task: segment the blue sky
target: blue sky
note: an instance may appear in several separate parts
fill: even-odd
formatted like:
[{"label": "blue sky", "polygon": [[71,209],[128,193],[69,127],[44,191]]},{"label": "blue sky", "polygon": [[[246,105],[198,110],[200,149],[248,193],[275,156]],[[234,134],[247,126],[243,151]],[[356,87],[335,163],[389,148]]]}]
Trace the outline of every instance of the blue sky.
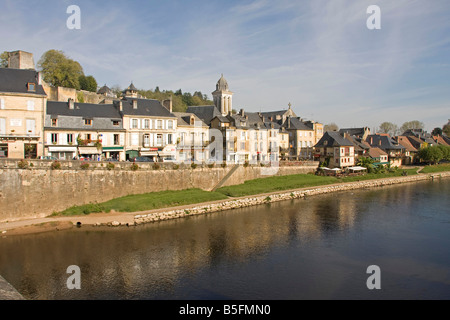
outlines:
[{"label": "blue sky", "polygon": [[[210,97],[222,72],[234,93],[233,108],[251,111],[268,111],[285,109],[290,102],[298,116],[324,123],[336,122],[340,127],[368,126],[374,128],[384,121],[391,121],[400,126],[404,121],[417,120],[423,121],[429,131],[446,123],[450,117],[450,4],[449,0],[343,0],[279,1],[259,0],[224,1],[207,0],[163,1],[142,0],[129,1],[66,1],[0,0],[0,51],[26,50],[34,54],[36,63],[44,52],[50,49],[62,50],[71,58],[80,62],[86,75],[94,75],[100,85],[127,87],[131,81],[140,89],[159,88],[194,92],[198,89]],[[376,4],[381,8],[381,30],[370,30],[366,28],[367,6]],[[66,27],[67,7],[74,4],[81,8],[81,30],[70,30]]]}]

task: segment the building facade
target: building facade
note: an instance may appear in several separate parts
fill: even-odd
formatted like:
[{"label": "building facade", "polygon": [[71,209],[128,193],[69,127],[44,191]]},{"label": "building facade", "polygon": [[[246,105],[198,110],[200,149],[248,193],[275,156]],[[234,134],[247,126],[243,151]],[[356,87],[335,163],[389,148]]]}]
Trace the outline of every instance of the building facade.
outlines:
[{"label": "building facade", "polygon": [[44,149],[43,137],[44,138],[43,124],[47,101],[47,96],[42,86],[42,82],[40,74],[34,70],[34,66],[32,54],[20,51],[10,53],[9,68],[0,68],[0,157],[15,158],[19,159],[30,158],[36,158],[43,155]]}]

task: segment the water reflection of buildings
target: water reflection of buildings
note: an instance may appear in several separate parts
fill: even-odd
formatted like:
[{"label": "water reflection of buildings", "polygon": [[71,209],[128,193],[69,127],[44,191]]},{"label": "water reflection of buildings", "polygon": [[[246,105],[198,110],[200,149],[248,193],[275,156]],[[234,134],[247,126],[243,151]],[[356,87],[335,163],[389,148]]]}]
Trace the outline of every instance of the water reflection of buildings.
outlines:
[{"label": "water reflection of buildings", "polygon": [[[263,257],[275,246],[285,246],[291,243],[307,243],[325,236],[331,232],[343,232],[354,227],[372,201],[387,205],[403,194],[414,192],[412,187],[370,192],[360,191],[331,194],[218,213],[159,223],[128,229],[92,229],[82,228],[78,230],[32,236],[4,238],[0,242],[0,273],[27,297],[35,299],[100,298],[114,299],[153,298],[172,298],[180,280],[193,277],[204,269],[212,269],[223,263],[237,264]],[[70,265],[79,265],[82,272],[82,288],[80,292],[67,290],[65,284],[67,279],[66,268]]]}]

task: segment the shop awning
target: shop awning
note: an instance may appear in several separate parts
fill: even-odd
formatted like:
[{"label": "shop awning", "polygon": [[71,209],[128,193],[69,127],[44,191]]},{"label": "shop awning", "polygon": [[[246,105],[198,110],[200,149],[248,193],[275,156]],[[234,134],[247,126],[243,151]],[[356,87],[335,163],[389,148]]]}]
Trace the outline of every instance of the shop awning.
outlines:
[{"label": "shop awning", "polygon": [[49,147],[48,150],[50,152],[76,152],[77,147]]},{"label": "shop awning", "polygon": [[124,149],[124,147],[103,147],[103,151],[123,151]]},{"label": "shop awning", "polygon": [[101,150],[100,150],[95,147],[80,147],[78,148],[79,154],[84,155],[90,155],[101,154]]}]

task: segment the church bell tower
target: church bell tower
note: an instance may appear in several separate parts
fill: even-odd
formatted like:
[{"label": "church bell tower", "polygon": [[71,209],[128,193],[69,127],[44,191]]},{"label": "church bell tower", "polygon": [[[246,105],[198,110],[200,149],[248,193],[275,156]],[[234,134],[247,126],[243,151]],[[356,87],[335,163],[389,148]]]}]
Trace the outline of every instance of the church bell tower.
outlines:
[{"label": "church bell tower", "polygon": [[222,74],[216,85],[216,89],[212,94],[214,102],[214,104],[218,110],[220,110],[221,114],[224,116],[231,114],[232,110],[232,100],[233,92],[229,91],[229,87],[227,82],[223,76],[223,74]]}]

